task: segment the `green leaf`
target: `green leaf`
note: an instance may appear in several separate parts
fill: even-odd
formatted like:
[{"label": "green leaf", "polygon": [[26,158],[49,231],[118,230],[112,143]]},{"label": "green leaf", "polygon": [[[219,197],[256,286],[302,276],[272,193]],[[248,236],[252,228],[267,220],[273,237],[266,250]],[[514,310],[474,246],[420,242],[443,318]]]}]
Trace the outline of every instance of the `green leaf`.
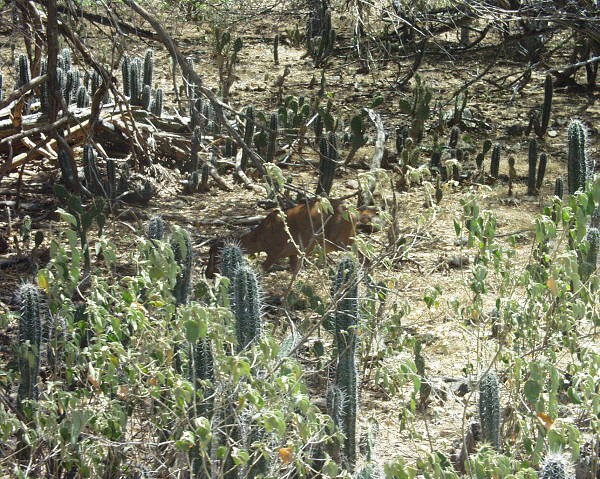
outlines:
[{"label": "green leaf", "polygon": [[400,99],[399,102],[399,109],[401,113],[408,114],[412,114],[412,104],[407,101],[408,100]]},{"label": "green leaf", "polygon": [[185,323],[186,336],[186,340],[191,343],[195,343],[200,337],[200,328],[198,322],[194,320],[190,320]]},{"label": "green leaf", "polygon": [[77,221],[75,217],[61,208],[58,208],[57,211],[62,220],[68,223],[75,228],[77,227]]}]

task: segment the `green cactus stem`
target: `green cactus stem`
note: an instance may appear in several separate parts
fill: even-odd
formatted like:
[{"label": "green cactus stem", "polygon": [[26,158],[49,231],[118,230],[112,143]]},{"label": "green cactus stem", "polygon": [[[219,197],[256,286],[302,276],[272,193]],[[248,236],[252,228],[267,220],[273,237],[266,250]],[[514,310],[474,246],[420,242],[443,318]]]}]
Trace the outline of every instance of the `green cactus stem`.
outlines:
[{"label": "green cactus stem", "polygon": [[490,371],[483,375],[480,381],[479,392],[480,392],[479,401],[479,414],[481,429],[481,436],[483,441],[489,443],[497,452],[500,447],[500,414],[499,389],[497,376],[494,371]]},{"label": "green cactus stem", "polygon": [[17,89],[29,83],[30,81],[30,69],[29,60],[26,54],[20,54],[18,58],[18,64],[17,68],[18,70],[17,85]]},{"label": "green cactus stem", "polygon": [[279,64],[278,50],[279,42],[279,34],[276,34],[274,38],[273,45],[273,50],[274,64],[277,65]]},{"label": "green cactus stem", "polygon": [[547,157],[546,153],[542,153],[539,159],[539,163],[536,180],[536,184],[535,186],[536,192],[539,192],[542,186],[547,166]]},{"label": "green cactus stem", "polygon": [[501,149],[500,144],[496,143],[492,150],[491,159],[490,174],[492,178],[498,179],[499,175],[499,171],[500,159]]},{"label": "green cactus stem", "polygon": [[536,118],[534,122],[534,127],[536,135],[540,138],[543,138],[548,128],[551,112],[553,92],[553,79],[551,74],[548,74],[545,79],[544,86],[544,97],[541,114],[541,118]]},{"label": "green cactus stem", "polygon": [[144,85],[142,91],[141,101],[140,105],[144,110],[148,111],[150,110],[151,98],[151,87],[148,85]]},{"label": "green cactus stem", "polygon": [[222,276],[226,277],[230,280],[230,284],[232,283],[236,272],[239,267],[244,264],[244,259],[243,252],[239,244],[233,241],[225,242],[220,254],[221,262],[221,272]]},{"label": "green cactus stem", "polygon": [[557,177],[555,181],[554,194],[555,197],[562,200],[564,192],[564,185],[563,178],[561,177]]},{"label": "green cactus stem", "polygon": [[535,195],[536,191],[536,169],[538,157],[538,144],[536,138],[531,138],[529,142],[528,155],[528,166],[529,164],[527,187],[527,195],[531,196]]},{"label": "green cactus stem", "polygon": [[173,251],[175,260],[179,266],[179,270],[176,279],[176,283],[173,292],[176,301],[176,305],[180,305],[187,304],[191,289],[193,256],[190,236],[186,230],[182,229],[177,229],[173,234],[170,240],[170,244]]},{"label": "green cactus stem", "polygon": [[572,120],[569,125],[568,130],[568,153],[567,157],[568,175],[568,195],[574,195],[577,191],[585,189],[587,177],[587,165],[586,142],[587,137],[584,125],[578,120]]},{"label": "green cactus stem", "polygon": [[23,403],[27,400],[35,400],[37,396],[37,384],[40,360],[41,334],[42,335],[40,305],[40,291],[36,286],[30,283],[25,283],[18,289],[18,294],[20,302],[19,333],[18,339],[19,343],[19,358],[20,380],[17,397],[17,406],[20,411],[23,411]]},{"label": "green cactus stem", "polygon": [[193,172],[198,170],[199,162],[199,155],[201,147],[202,141],[202,129],[200,126],[196,126],[193,131],[191,143],[191,156],[190,161],[189,172]]},{"label": "green cactus stem", "polygon": [[358,374],[355,361],[356,351],[356,327],[358,323],[358,286],[356,265],[352,257],[345,257],[339,262],[333,286],[333,296],[337,302],[337,310],[334,318],[336,346],[338,355],[335,384],[346,397],[347,404],[343,421],[343,431],[346,437],[344,442],[343,451],[344,460],[347,464],[348,469],[352,469],[356,460],[356,427],[358,403]]},{"label": "green cactus stem", "polygon": [[62,67],[65,71],[66,72],[71,71],[72,63],[72,54],[70,49],[68,48],[63,48],[60,52],[59,56],[61,57],[63,65]]},{"label": "green cactus stem", "polygon": [[457,126],[453,126],[450,132],[450,136],[448,146],[449,148],[453,149],[457,147],[458,142],[460,134],[460,128]]},{"label": "green cactus stem", "polygon": [[123,57],[121,64],[121,69],[123,88],[123,92],[126,97],[131,97],[131,82],[130,78],[131,70],[131,61],[129,56],[126,53]]},{"label": "green cactus stem", "polygon": [[596,270],[597,264],[598,249],[600,242],[600,231],[595,227],[590,227],[587,232],[586,237],[588,244],[588,249],[585,257],[580,264],[579,270],[582,281],[587,281],[591,275]]},{"label": "green cactus stem", "polygon": [[[252,148],[254,135],[255,125],[255,114],[253,106],[248,106],[245,110],[245,118],[246,116],[244,131],[244,143]],[[243,149],[242,155],[240,167],[241,167],[242,171],[245,171],[248,163],[249,156],[247,151]]]},{"label": "green cactus stem", "polygon": [[83,153],[84,175],[88,185],[88,189],[95,194],[103,194],[103,189],[101,176],[97,166],[97,155],[95,149],[91,144],[88,143],[84,146]]},{"label": "green cactus stem", "polygon": [[165,223],[162,217],[158,215],[154,215],[156,216],[151,217],[148,223],[148,232],[147,234],[149,239],[155,240],[162,241],[164,237],[165,227]]},{"label": "green cactus stem", "polygon": [[321,138],[320,147],[319,179],[316,191],[316,195],[322,195],[329,196],[333,183],[338,160],[337,139],[335,132],[330,132],[326,138]]},{"label": "green cactus stem", "polygon": [[236,319],[236,324],[235,328],[238,342],[238,351],[242,351],[259,338],[262,330],[262,320],[261,303],[257,275],[248,265],[242,265],[235,271],[232,284],[233,288],[232,294],[233,298],[232,308]]},{"label": "green cactus stem", "polygon": [[157,88],[154,99],[151,106],[151,113],[160,118],[162,116],[163,108],[163,101],[164,93],[162,88]]},{"label": "green cactus stem", "polygon": [[277,138],[279,130],[279,122],[277,113],[272,113],[270,117],[269,129],[268,136],[268,144],[267,153],[265,159],[266,162],[273,162],[275,155],[277,143]]},{"label": "green cactus stem", "polygon": [[[48,85],[47,81],[40,86],[40,106],[42,113],[46,114],[49,113]],[[40,72],[42,76],[47,74],[47,63],[44,59],[41,63],[41,72]],[[2,98],[2,80],[0,74],[0,102]]]},{"label": "green cactus stem", "polygon": [[[2,102],[3,98],[3,76],[0,72],[0,102]],[[44,62],[42,62],[42,70],[43,68]],[[43,71],[42,74],[43,74],[47,73]]]},{"label": "green cactus stem", "polygon": [[130,91],[131,95],[130,97],[130,101],[132,105],[138,105],[141,97],[142,84],[139,59],[135,58],[130,65]]},{"label": "green cactus stem", "polygon": [[153,50],[151,49],[146,50],[143,67],[143,81],[142,85],[152,87],[153,68],[154,64],[153,59]]}]

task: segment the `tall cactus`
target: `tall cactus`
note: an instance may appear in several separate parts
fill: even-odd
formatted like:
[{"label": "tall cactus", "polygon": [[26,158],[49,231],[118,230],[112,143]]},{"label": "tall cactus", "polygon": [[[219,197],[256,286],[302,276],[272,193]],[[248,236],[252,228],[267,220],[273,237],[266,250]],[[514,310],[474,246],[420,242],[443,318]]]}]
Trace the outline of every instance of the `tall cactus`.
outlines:
[{"label": "tall cactus", "polygon": [[272,113],[270,117],[268,137],[268,143],[267,154],[265,160],[267,162],[273,162],[275,155],[277,143],[277,138],[279,130],[279,122],[277,113]]},{"label": "tall cactus", "polygon": [[329,196],[334,179],[338,160],[337,137],[335,132],[330,132],[326,139],[325,137],[321,138],[320,145],[319,179],[316,191],[316,195],[324,195]]},{"label": "tall cactus", "polygon": [[176,283],[173,292],[177,305],[187,304],[191,290],[192,276],[192,266],[193,260],[191,240],[188,232],[183,229],[177,229],[171,237],[170,243],[175,259],[179,267],[179,271],[176,278]]},{"label": "tall cactus", "polygon": [[189,172],[194,172],[198,170],[199,160],[199,154],[202,141],[202,129],[200,126],[196,126],[193,131],[192,135],[191,146],[191,159],[190,163]]},{"label": "tall cactus", "polygon": [[85,108],[89,106],[89,96],[85,86],[81,85],[80,84],[77,94],[77,108]]},{"label": "tall cactus", "polygon": [[[254,135],[255,125],[255,114],[253,106],[247,106],[245,112],[245,116],[246,118],[244,130],[244,143],[252,148]],[[242,171],[245,171],[249,157],[249,155],[245,149],[242,153],[241,164],[240,164]]]},{"label": "tall cactus", "polygon": [[588,249],[585,257],[580,265],[580,274],[582,281],[586,281],[596,269],[598,252],[600,241],[600,231],[595,227],[591,227],[587,230],[586,239],[588,243]]},{"label": "tall cactus", "polygon": [[100,173],[97,166],[97,155],[92,144],[88,143],[84,146],[83,153],[84,174],[90,191],[95,194],[101,194],[103,190]]},{"label": "tall cactus", "polygon": [[136,58],[131,62],[130,69],[130,91],[131,95],[130,97],[130,101],[132,105],[137,105],[140,99],[142,86],[140,67],[140,62],[138,58]]},{"label": "tall cactus", "polygon": [[538,144],[536,138],[531,138],[529,142],[528,157],[529,165],[527,187],[527,195],[531,196],[536,193],[536,169],[538,157]]},{"label": "tall cactus", "polygon": [[153,49],[148,49],[145,54],[144,62],[143,67],[143,86],[148,86],[152,87],[153,67],[154,62],[153,61]]},{"label": "tall cactus", "polygon": [[221,274],[229,279],[231,284],[233,281],[235,273],[240,266],[244,264],[244,256],[241,247],[236,242],[227,242],[223,247],[220,255],[221,257]]},{"label": "tall cactus", "polygon": [[164,94],[162,88],[157,88],[155,95],[155,97],[152,103],[151,112],[156,116],[160,118],[162,116],[163,108],[163,98]]},{"label": "tall cactus", "polygon": [[564,192],[564,185],[563,178],[561,177],[557,177],[555,181],[554,194],[554,196],[562,200]]},{"label": "tall cactus", "polygon": [[572,470],[572,466],[565,457],[560,454],[555,453],[551,453],[545,459],[539,474],[540,479],[575,479],[575,475]]},{"label": "tall cactus", "polygon": [[544,86],[544,98],[542,107],[541,118],[536,118],[534,125],[535,132],[538,137],[541,138],[544,136],[548,128],[550,118],[552,101],[553,93],[553,80],[552,75],[548,74],[545,79]]},{"label": "tall cactus", "polygon": [[131,95],[131,62],[130,58],[126,53],[123,57],[121,64],[122,79],[123,87],[123,92],[126,97],[130,97]]},{"label": "tall cactus", "polygon": [[500,414],[499,389],[497,376],[494,371],[490,371],[482,376],[480,381],[479,412],[482,440],[492,445],[493,448],[498,451],[500,446]]},{"label": "tall cactus", "polygon": [[144,85],[142,91],[141,102],[140,104],[143,109],[147,111],[150,111],[151,98],[151,87],[148,85]]},{"label": "tall cactus", "polygon": [[19,358],[20,382],[18,390],[17,403],[19,410],[23,411],[23,402],[26,400],[32,400],[36,399],[37,393],[37,381],[39,370],[42,327],[41,329],[40,295],[39,289],[34,285],[30,283],[25,283],[19,287],[18,294],[21,305],[19,323]]},{"label": "tall cactus", "polygon": [[456,148],[457,146],[460,134],[460,128],[457,126],[453,126],[450,132],[450,136],[448,146],[452,149]]},{"label": "tall cactus", "polygon": [[499,176],[499,171],[500,157],[501,151],[500,144],[496,143],[493,147],[491,157],[491,162],[490,173],[491,177],[497,179]]},{"label": "tall cactus", "polygon": [[569,195],[573,195],[579,190],[584,190],[587,178],[587,165],[586,142],[587,137],[584,125],[578,120],[572,120],[569,125],[568,130],[568,153],[567,157],[568,167],[568,191]]},{"label": "tall cactus", "polygon": [[334,297],[337,301],[337,309],[334,320],[336,345],[338,355],[335,384],[346,397],[347,405],[343,419],[343,431],[346,437],[344,443],[343,451],[345,460],[349,469],[351,470],[356,460],[356,425],[358,405],[358,374],[355,360],[357,339],[355,330],[358,323],[358,286],[356,265],[352,257],[345,257],[339,262],[333,286]]},{"label": "tall cactus", "polygon": [[[3,76],[0,72],[0,103],[3,99]],[[45,72],[41,73],[44,74]]]},{"label": "tall cactus", "polygon": [[[48,114],[49,110],[48,85],[48,83],[46,80],[40,87],[40,106],[42,113]],[[41,63],[41,76],[47,74],[47,63],[44,59]],[[1,94],[2,87],[1,82],[2,84],[1,74],[0,77],[0,100],[1,102],[2,92]]]},{"label": "tall cactus", "polygon": [[538,193],[542,186],[547,166],[547,157],[546,153],[542,153],[539,159],[539,163],[536,180],[535,188]]},{"label": "tall cactus", "polygon": [[29,83],[30,79],[30,69],[29,60],[26,54],[20,54],[18,58],[18,69],[17,88],[21,87]]},{"label": "tall cactus", "polygon": [[236,332],[238,343],[238,352],[243,350],[259,338],[262,328],[262,319],[260,295],[257,276],[255,272],[247,265],[242,265],[236,270],[233,280],[233,303],[232,307],[236,321]]},{"label": "tall cactus", "polygon": [[159,240],[159,241],[163,240],[165,227],[165,223],[162,217],[158,215],[154,215],[156,216],[151,217],[148,223],[148,232],[147,234],[149,239],[155,240]]}]

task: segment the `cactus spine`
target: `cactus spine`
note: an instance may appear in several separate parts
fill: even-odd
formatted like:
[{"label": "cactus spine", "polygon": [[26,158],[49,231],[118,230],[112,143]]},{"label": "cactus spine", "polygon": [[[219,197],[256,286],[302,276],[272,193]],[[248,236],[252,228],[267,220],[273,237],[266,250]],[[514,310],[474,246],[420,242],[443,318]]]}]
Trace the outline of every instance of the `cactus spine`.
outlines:
[{"label": "cactus spine", "polygon": [[335,328],[335,337],[338,356],[335,383],[344,395],[347,402],[344,415],[342,419],[345,438],[343,449],[345,459],[350,470],[356,461],[356,426],[358,403],[358,375],[355,362],[356,348],[356,328],[358,321],[358,286],[356,266],[353,258],[347,257],[341,260],[338,266],[333,286],[334,297],[337,302],[337,309],[334,320]]},{"label": "cactus spine", "polygon": [[176,278],[176,283],[173,292],[177,305],[187,304],[189,295],[191,290],[192,274],[192,258],[193,260],[191,241],[190,237],[187,231],[183,229],[179,229],[172,236],[170,242],[174,255],[175,260],[180,268]]},{"label": "cactus spine", "polygon": [[140,76],[140,63],[138,58],[136,58],[131,62],[130,69],[130,91],[131,95],[130,97],[130,101],[133,105],[137,105],[140,98],[141,88],[142,88]]},{"label": "cactus spine", "polygon": [[498,451],[500,446],[500,414],[499,389],[497,376],[494,371],[490,371],[481,377],[479,389],[480,389],[479,406],[479,413],[481,429],[481,436],[483,441],[491,444],[494,449]]},{"label": "cactus spine", "polygon": [[148,238],[154,240],[159,240],[159,241],[163,240],[165,227],[165,222],[161,216],[156,215],[149,219],[148,228]]},{"label": "cactus spine", "polygon": [[536,169],[538,157],[538,146],[536,138],[531,138],[529,142],[528,156],[529,166],[528,174],[527,191],[527,195],[531,196],[535,194],[536,190],[535,186],[536,184]]},{"label": "cactus spine", "polygon": [[97,155],[92,145],[88,143],[84,146],[83,154],[84,174],[90,191],[95,194],[101,194],[103,189],[102,186],[100,173],[97,167]]},{"label": "cactus spine", "polygon": [[560,454],[552,453],[554,454],[549,454],[545,460],[539,475],[540,479],[574,479],[575,477],[572,471],[572,468],[568,461]]},{"label": "cactus spine", "polygon": [[[255,116],[254,109],[251,105],[246,108],[245,114],[246,118],[244,130],[244,143],[250,147],[252,147],[254,135],[254,130],[255,126],[254,124]],[[241,164],[241,168],[244,172],[246,168],[248,160],[248,154],[245,149],[242,153]]]},{"label": "cactus spine", "polygon": [[567,158],[568,166],[568,194],[572,195],[579,190],[584,190],[587,177],[586,134],[584,126],[579,120],[572,120],[569,125],[568,130],[568,154]]},{"label": "cactus spine", "polygon": [[23,402],[26,400],[35,400],[37,395],[37,388],[36,386],[39,368],[41,340],[40,295],[39,289],[34,285],[30,283],[26,283],[20,286],[18,293],[21,306],[19,324],[19,366],[21,379],[18,390],[17,405],[20,411],[23,411]]},{"label": "cactus spine", "polygon": [[221,274],[229,279],[231,284],[233,281],[235,273],[240,266],[244,264],[244,259],[241,247],[238,244],[231,242],[225,244],[221,252]]},{"label": "cactus spine", "polygon": [[[42,113],[49,113],[48,85],[47,80],[40,87],[40,106]],[[41,61],[41,75],[45,75],[47,72],[47,65],[46,61]],[[0,77],[0,102],[2,95],[2,85],[1,74]]]},{"label": "cactus spine", "polygon": [[333,183],[338,160],[337,139],[335,132],[330,132],[326,139],[325,137],[321,138],[320,145],[320,155],[319,176],[319,180],[316,191],[316,195],[322,195],[329,196]]},{"label": "cactus spine", "polygon": [[542,186],[546,170],[547,164],[547,155],[544,153],[540,154],[539,163],[537,174],[535,189],[539,192]]},{"label": "cactus spine", "polygon": [[499,177],[499,173],[500,155],[501,151],[500,144],[496,143],[492,149],[491,160],[490,174],[493,178],[497,179]]},{"label": "cactus spine", "polygon": [[18,58],[18,70],[17,89],[29,83],[30,79],[30,69],[29,62],[28,58],[26,54],[20,54]]},{"label": "cactus spine", "polygon": [[238,352],[243,350],[259,338],[262,329],[261,318],[261,306],[257,275],[248,265],[242,265],[236,271],[233,278],[233,310],[236,321],[236,332],[238,343]]},{"label": "cactus spine", "polygon": [[77,94],[77,108],[85,108],[89,106],[89,96],[85,86],[81,85],[80,85]]}]

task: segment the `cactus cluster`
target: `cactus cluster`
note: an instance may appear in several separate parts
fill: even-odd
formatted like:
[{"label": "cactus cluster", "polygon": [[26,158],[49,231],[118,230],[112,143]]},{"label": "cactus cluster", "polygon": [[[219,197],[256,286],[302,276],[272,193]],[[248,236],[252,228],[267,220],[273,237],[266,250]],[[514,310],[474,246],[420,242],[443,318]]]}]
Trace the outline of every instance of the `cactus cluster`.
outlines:
[{"label": "cactus cluster", "polygon": [[490,371],[481,377],[479,388],[479,414],[481,429],[481,436],[483,441],[489,443],[494,449],[498,451],[500,447],[500,413],[499,392],[498,379],[495,371]]},{"label": "cactus cluster", "polygon": [[330,55],[332,54],[336,39],[336,32],[332,25],[331,10],[319,2],[314,2],[315,4],[311,9],[307,25],[307,51],[313,60],[315,67],[322,66]]},{"label": "cactus cluster", "polygon": [[152,49],[146,50],[143,62],[141,58],[137,57],[132,58],[125,54],[122,59],[121,64],[121,71],[124,95],[129,98],[132,105],[140,106],[144,109],[159,117],[162,115],[164,91],[158,87],[155,92],[152,87],[154,64],[154,55]]},{"label": "cactus cluster", "polygon": [[277,144],[277,138],[279,131],[279,119],[277,113],[272,113],[270,117],[268,134],[268,138],[267,153],[265,159],[266,162],[273,162],[275,155]]},{"label": "cactus cluster", "polygon": [[429,119],[431,110],[430,105],[432,98],[432,92],[430,88],[420,75],[415,74],[415,87],[412,102],[402,98],[399,103],[400,112],[411,116],[412,118],[409,134],[415,143],[419,143],[423,140],[425,122]]},{"label": "cactus cluster", "polygon": [[21,306],[19,320],[19,359],[20,381],[17,398],[18,399],[17,406],[22,412],[24,400],[35,400],[37,396],[37,383],[40,361],[40,354],[42,330],[41,322],[40,301],[40,291],[36,286],[30,283],[25,283],[19,287],[18,294]]}]

